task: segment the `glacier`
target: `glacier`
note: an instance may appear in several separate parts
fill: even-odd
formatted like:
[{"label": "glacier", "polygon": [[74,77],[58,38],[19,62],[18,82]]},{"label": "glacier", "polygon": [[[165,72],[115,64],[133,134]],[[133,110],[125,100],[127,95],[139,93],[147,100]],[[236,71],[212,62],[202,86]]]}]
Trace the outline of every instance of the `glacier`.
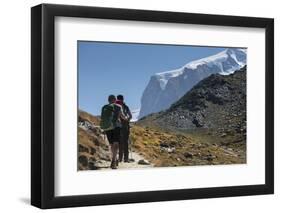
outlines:
[{"label": "glacier", "polygon": [[141,97],[141,106],[138,118],[145,116],[151,113],[158,112],[165,109],[169,108],[171,104],[178,100],[180,98],[196,84],[200,81],[212,74],[217,73],[224,75],[228,75],[241,68],[246,65],[247,53],[247,49],[239,48],[227,48],[221,52],[207,57],[192,61],[177,69],[167,71],[154,74],[151,78]]}]

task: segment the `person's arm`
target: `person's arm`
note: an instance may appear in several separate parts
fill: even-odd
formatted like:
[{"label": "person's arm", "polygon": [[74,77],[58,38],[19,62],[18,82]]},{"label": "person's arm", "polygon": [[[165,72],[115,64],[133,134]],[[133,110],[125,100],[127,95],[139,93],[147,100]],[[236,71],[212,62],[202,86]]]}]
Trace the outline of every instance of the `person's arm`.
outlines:
[{"label": "person's arm", "polygon": [[127,105],[128,113],[128,120],[129,122],[132,118],[132,115],[130,110],[128,106]]}]

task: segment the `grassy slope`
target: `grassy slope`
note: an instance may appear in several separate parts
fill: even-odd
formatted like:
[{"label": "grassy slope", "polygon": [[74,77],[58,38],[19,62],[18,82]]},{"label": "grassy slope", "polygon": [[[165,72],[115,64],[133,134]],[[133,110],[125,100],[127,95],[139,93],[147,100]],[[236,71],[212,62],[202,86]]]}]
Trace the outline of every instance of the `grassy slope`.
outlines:
[{"label": "grassy slope", "polygon": [[218,138],[210,135],[206,132],[205,133],[201,132],[197,134],[194,131],[192,134],[171,132],[167,131],[161,131],[155,127],[147,127],[136,125],[134,125],[131,130],[131,139],[133,144],[133,148],[135,149],[156,166],[176,166],[199,165],[232,164],[245,163],[246,158],[245,153],[241,148],[225,146],[221,144],[221,141],[227,141],[227,138],[218,140]]},{"label": "grassy slope", "polygon": [[100,118],[96,116],[91,115],[91,114],[86,112],[82,110],[79,110],[79,117],[80,117],[84,120],[89,121],[95,125],[97,125],[97,127],[100,123]]}]

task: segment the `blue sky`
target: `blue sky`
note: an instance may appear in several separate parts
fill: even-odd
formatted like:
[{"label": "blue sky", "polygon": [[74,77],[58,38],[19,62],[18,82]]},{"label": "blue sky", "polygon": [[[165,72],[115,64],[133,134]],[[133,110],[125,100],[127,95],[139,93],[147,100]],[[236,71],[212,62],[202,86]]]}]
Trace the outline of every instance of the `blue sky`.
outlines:
[{"label": "blue sky", "polygon": [[123,94],[126,102],[130,109],[135,109],[140,108],[140,104],[141,96],[145,88],[149,81],[151,75],[157,73],[179,68],[191,61],[215,54],[225,49],[225,48],[191,46],[143,44],[123,43],[99,42],[78,41],[78,58],[79,108],[88,112],[94,115],[99,115],[102,106],[107,103],[107,98],[110,93],[116,95]]}]

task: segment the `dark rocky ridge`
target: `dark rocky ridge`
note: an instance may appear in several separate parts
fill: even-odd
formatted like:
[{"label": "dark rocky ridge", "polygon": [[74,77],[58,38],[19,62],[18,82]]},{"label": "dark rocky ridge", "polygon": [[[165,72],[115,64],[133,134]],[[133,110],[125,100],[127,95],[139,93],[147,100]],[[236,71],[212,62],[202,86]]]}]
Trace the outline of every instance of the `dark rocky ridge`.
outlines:
[{"label": "dark rocky ridge", "polygon": [[224,75],[214,74],[201,81],[181,98],[171,106],[168,110],[149,115],[140,120],[139,123],[155,125],[165,129],[174,130],[210,129],[212,129],[221,134],[229,133],[233,134],[237,133],[244,137],[246,136],[246,66],[230,75]]}]

